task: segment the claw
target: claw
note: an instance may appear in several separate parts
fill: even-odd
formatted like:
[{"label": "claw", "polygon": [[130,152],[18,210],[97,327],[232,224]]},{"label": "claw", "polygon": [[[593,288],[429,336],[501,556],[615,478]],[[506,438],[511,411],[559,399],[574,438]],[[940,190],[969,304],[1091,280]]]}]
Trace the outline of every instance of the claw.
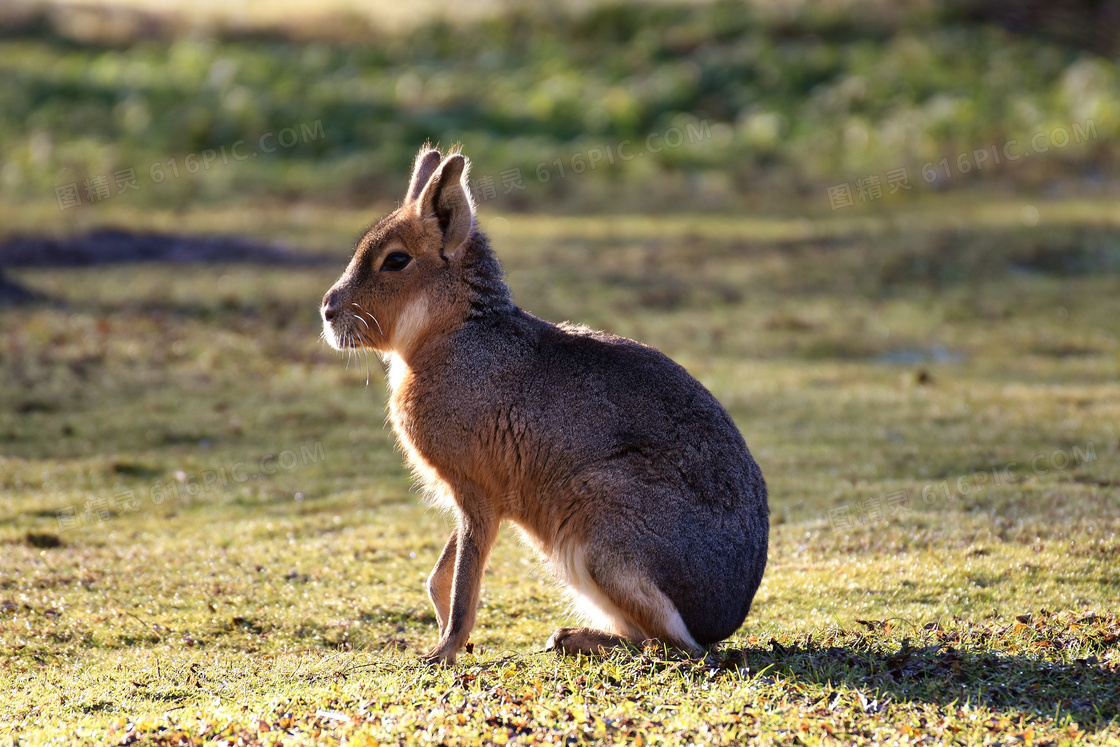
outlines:
[{"label": "claw", "polygon": [[445,644],[439,645],[426,653],[420,656],[421,660],[430,665],[444,665],[449,666],[455,663],[457,656],[457,648]]}]

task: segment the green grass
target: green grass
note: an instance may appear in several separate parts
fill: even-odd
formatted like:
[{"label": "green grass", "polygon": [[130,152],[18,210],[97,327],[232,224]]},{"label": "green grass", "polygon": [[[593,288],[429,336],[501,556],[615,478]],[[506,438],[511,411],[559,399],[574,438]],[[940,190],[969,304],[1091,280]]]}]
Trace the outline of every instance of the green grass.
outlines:
[{"label": "green grass", "polygon": [[[337,270],[247,266],[127,267],[12,272],[52,302],[0,311],[0,688],[0,743],[124,744],[494,742],[875,743],[906,739],[931,744],[1120,742],[1120,584],[1115,573],[1120,557],[1120,279],[1116,266],[1120,217],[1113,203],[1039,202],[1040,226],[1024,230],[1020,201],[971,205],[941,199],[898,215],[876,212],[793,220],[738,217],[588,218],[482,215],[521,304],[547,318],[579,320],[657,345],[689,368],[728,406],[767,476],[774,515],[769,568],[746,625],[703,663],[649,650],[597,660],[560,659],[540,651],[548,633],[568,621],[563,597],[512,532],[505,532],[486,575],[473,651],[449,669],[424,669],[416,658],[436,637],[423,582],[449,530],[446,519],[421,507],[385,423],[383,377],[376,363],[333,353],[318,340],[317,304]],[[369,212],[318,208],[133,213],[124,204],[99,220],[133,227],[253,233],[338,256],[338,271]],[[12,229],[39,224],[49,207],[4,215]],[[89,215],[64,213],[59,234],[88,227]]]}]

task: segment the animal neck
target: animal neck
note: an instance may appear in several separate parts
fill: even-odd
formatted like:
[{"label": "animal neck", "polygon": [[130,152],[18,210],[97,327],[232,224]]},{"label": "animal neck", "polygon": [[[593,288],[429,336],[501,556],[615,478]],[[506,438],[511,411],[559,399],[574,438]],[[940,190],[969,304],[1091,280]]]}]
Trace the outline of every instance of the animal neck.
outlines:
[{"label": "animal neck", "polygon": [[392,351],[388,351],[380,354],[386,368],[387,376],[387,383],[391,393],[396,393],[400,388],[407,376],[411,373],[411,369],[406,361],[398,354]]},{"label": "animal neck", "polygon": [[419,347],[433,326],[432,312],[427,294],[421,293],[409,301],[404,307],[393,323],[389,336],[389,347],[392,352],[406,359],[410,358],[415,350]]},{"label": "animal neck", "polygon": [[503,313],[514,309],[511,292],[505,281],[504,271],[489,245],[488,238],[480,231],[476,230],[467,241],[467,245],[462,250],[462,276],[467,285],[469,309],[468,318],[477,318],[492,313]]},{"label": "animal neck", "polygon": [[428,353],[432,343],[448,332],[449,318],[449,309],[441,309],[423,293],[408,302],[392,325],[388,337],[389,346],[380,355],[386,366],[390,391],[397,392],[413,369],[417,367]]}]

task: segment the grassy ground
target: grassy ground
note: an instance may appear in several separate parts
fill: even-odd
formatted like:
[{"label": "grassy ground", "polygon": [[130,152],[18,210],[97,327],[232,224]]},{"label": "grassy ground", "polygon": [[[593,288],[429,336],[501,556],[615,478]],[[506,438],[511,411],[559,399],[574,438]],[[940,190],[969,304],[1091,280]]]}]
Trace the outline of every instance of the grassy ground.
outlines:
[{"label": "grassy ground", "polygon": [[[445,519],[420,507],[384,422],[382,373],[375,364],[333,353],[318,341],[317,303],[337,270],[255,267],[119,267],[11,273],[52,302],[0,311],[0,688],[0,745],[44,742],[121,744],[491,742],[703,742],[1120,744],[1120,534],[1120,275],[1115,204],[1004,202],[982,206],[940,201],[894,216],[873,212],[799,220],[734,218],[582,219],[484,215],[519,302],[547,318],[578,320],[656,344],[689,368],[727,404],[770,481],[774,524],[769,569],[746,625],[703,664],[648,650],[599,660],[563,660],[540,651],[548,632],[566,622],[564,601],[535,560],[507,531],[486,576],[473,652],[449,669],[421,668],[415,656],[435,639],[435,621],[422,585],[449,528]],[[96,220],[140,227],[252,232],[339,256],[370,214],[324,208],[129,214],[121,206]],[[11,229],[42,224],[42,214],[25,210],[2,216]],[[57,232],[79,230],[89,216],[65,214]]]}]

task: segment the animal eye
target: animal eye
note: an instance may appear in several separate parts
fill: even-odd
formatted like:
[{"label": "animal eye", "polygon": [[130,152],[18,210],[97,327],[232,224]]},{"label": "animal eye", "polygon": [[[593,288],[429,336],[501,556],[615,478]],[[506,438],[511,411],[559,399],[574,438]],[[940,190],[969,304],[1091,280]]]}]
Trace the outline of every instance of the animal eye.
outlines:
[{"label": "animal eye", "polygon": [[381,267],[381,271],[399,271],[408,265],[411,261],[412,257],[404,252],[396,251],[388,254],[385,258]]}]

